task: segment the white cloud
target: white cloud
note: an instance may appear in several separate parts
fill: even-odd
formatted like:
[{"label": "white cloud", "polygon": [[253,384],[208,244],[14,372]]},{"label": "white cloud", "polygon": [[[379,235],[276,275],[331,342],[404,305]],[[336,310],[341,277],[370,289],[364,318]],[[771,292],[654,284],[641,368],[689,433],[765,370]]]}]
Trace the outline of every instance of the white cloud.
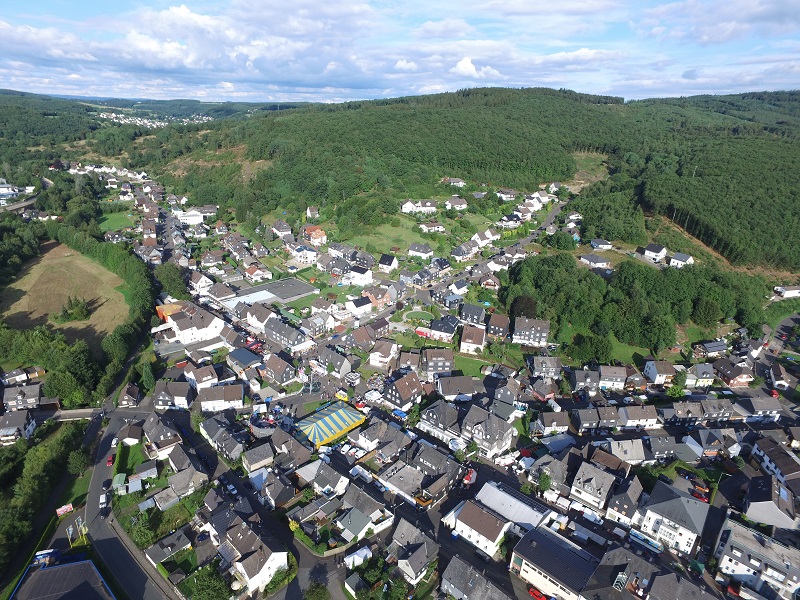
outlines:
[{"label": "white cloud", "polygon": [[495,69],[488,66],[484,66],[479,69],[474,65],[470,57],[463,57],[454,67],[450,69],[451,73],[464,77],[475,79],[492,78],[496,78],[500,77],[500,73]]},{"label": "white cloud", "polygon": [[400,71],[410,72],[417,71],[419,67],[414,61],[408,61],[404,59],[400,59],[395,63],[394,68],[395,70]]},{"label": "white cloud", "polygon": [[412,33],[416,37],[429,39],[434,38],[452,38],[463,37],[474,32],[474,28],[469,25],[464,19],[455,19],[452,18],[439,21],[427,21]]}]

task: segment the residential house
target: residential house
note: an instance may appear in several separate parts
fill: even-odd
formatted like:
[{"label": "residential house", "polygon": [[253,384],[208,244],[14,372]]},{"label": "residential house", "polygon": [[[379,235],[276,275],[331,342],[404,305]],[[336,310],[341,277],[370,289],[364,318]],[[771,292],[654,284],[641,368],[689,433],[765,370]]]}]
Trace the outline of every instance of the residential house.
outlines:
[{"label": "residential house", "polygon": [[491,557],[495,556],[499,550],[499,546],[512,523],[481,504],[473,500],[466,500],[455,508],[452,512],[442,518],[444,523],[452,527],[454,534],[471,544]]},{"label": "residential house", "polygon": [[753,371],[750,367],[739,363],[735,363],[728,358],[721,358],[713,363],[714,370],[718,378],[730,388],[743,387],[747,387],[754,379]]},{"label": "residential house", "polygon": [[670,362],[662,360],[647,360],[643,372],[644,376],[654,385],[661,386],[665,386],[671,384],[676,372],[674,367]]},{"label": "residential house", "polygon": [[759,462],[762,471],[775,477],[777,481],[792,491],[796,496],[800,494],[800,460],[797,455],[777,443],[770,437],[762,437],[753,446],[751,457]]},{"label": "residential house", "polygon": [[769,377],[774,388],[784,390],[788,389],[790,384],[790,380],[786,371],[785,367],[776,360],[771,366],[769,370]]},{"label": "residential house", "polygon": [[460,315],[461,320],[466,323],[470,323],[474,325],[483,325],[486,313],[484,307],[466,303],[461,306]]},{"label": "residential house", "polygon": [[420,229],[423,233],[445,233],[445,227],[440,223],[435,221],[431,221],[426,223],[421,223],[418,225]]},{"label": "residential house", "polygon": [[658,418],[658,414],[655,406],[648,404],[644,405],[632,404],[625,404],[619,408],[618,412],[619,418],[619,428],[629,430],[647,430],[661,427]]},{"label": "residential house", "polygon": [[328,499],[332,499],[344,494],[349,484],[349,479],[335,470],[323,461],[317,460],[305,464],[295,471],[295,475],[298,479],[299,484],[303,487],[311,486],[317,495],[321,495]]},{"label": "residential house", "polygon": [[677,252],[669,259],[669,267],[680,268],[690,265],[694,264],[694,260],[692,256],[687,254]]},{"label": "residential house", "polygon": [[391,492],[414,506],[430,509],[444,499],[447,495],[463,477],[464,468],[447,453],[431,445],[415,442],[399,455],[399,459],[378,472],[377,477],[378,481]]},{"label": "residential house", "polygon": [[416,202],[409,199],[401,204],[400,209],[401,213],[408,214],[434,214],[437,210],[437,203],[433,200],[420,200]]},{"label": "residential house", "polygon": [[127,383],[121,391],[118,401],[118,406],[123,407],[133,407],[138,406],[139,400],[139,390],[138,386],[132,383]]},{"label": "residential house", "polygon": [[570,422],[570,417],[567,411],[551,412],[540,411],[536,421],[531,425],[534,435],[549,435],[565,433],[569,430]]},{"label": "residential house", "polygon": [[387,549],[387,556],[394,561],[405,579],[410,585],[415,586],[420,582],[427,572],[430,565],[438,556],[439,545],[421,530],[402,517],[397,525]]},{"label": "residential house", "polygon": [[657,481],[651,495],[640,509],[634,522],[634,527],[672,550],[685,555],[693,555],[696,543],[703,530],[709,509],[709,505],[670,485]]},{"label": "residential house", "polygon": [[416,374],[411,372],[396,380],[390,382],[384,391],[384,399],[391,405],[404,412],[408,412],[414,404],[418,404],[421,400],[422,396],[422,386]]},{"label": "residential house", "polygon": [[777,528],[792,529],[797,528],[797,516],[795,510],[795,495],[770,474],[751,478],[743,504],[743,514],[750,522],[766,524]]},{"label": "residential house", "polygon": [[218,551],[225,562],[231,564],[232,574],[247,592],[254,597],[262,592],[279,571],[288,568],[288,550],[269,534],[265,533],[259,520],[252,524],[237,517],[226,532]]},{"label": "residential house", "polygon": [[486,332],[488,336],[498,338],[503,341],[507,337],[509,330],[509,325],[510,321],[508,316],[493,312],[489,318],[487,325]]},{"label": "residential house", "polygon": [[142,425],[142,431],[145,437],[144,449],[147,456],[151,459],[164,460],[176,446],[180,444],[182,440],[178,433],[164,422],[158,413],[151,413]]},{"label": "residential house", "polygon": [[306,215],[308,219],[315,219],[319,218],[319,208],[316,206],[309,206],[306,210]]},{"label": "residential house", "polygon": [[795,597],[800,586],[800,550],[782,543],[760,531],[748,527],[738,521],[728,518],[721,527],[715,546],[715,556],[718,566],[718,577],[727,578],[734,584],[733,588],[740,597],[781,598],[790,599]]},{"label": "residential house", "polygon": [[644,249],[644,256],[649,259],[655,262],[660,262],[664,260],[666,256],[667,251],[665,247],[654,243],[649,243]]},{"label": "residential house", "polygon": [[453,248],[450,255],[456,262],[464,262],[473,259],[480,249],[480,246],[474,241],[470,240],[459,245]]},{"label": "residential house", "polygon": [[337,352],[329,347],[324,347],[319,352],[316,359],[317,363],[322,370],[340,379],[352,370],[352,365],[347,357]]},{"label": "residential house", "polygon": [[616,488],[609,502],[606,513],[606,518],[621,524],[626,527],[630,527],[636,514],[644,493],[641,483],[636,475],[624,481]]},{"label": "residential house", "polygon": [[184,369],[183,374],[187,382],[191,385],[195,392],[199,390],[211,387],[219,383],[219,378],[214,366],[210,364],[200,367],[196,366],[192,363],[188,363]]},{"label": "residential house", "polygon": [[153,405],[156,410],[163,410],[176,409],[189,410],[190,405],[194,397],[194,393],[191,386],[188,382],[170,381],[159,380],[156,383],[153,393]]},{"label": "residential house", "polygon": [[388,254],[382,254],[378,261],[378,268],[381,272],[388,273],[398,268],[399,264],[397,259],[394,255]]},{"label": "residential house", "polygon": [[5,411],[29,410],[38,408],[40,403],[41,395],[41,383],[37,383],[20,385],[6,387],[3,391],[3,399]]},{"label": "residential house", "polygon": [[201,389],[198,394],[197,399],[200,403],[201,411],[205,413],[219,412],[231,409],[242,409],[244,405],[244,386],[241,384],[231,384],[227,385],[220,385]]},{"label": "residential house", "polygon": [[427,374],[428,381],[432,381],[437,376],[445,376],[450,374],[454,368],[454,357],[452,349],[428,348],[422,351],[422,361],[421,368]]},{"label": "residential house", "polygon": [[559,357],[541,356],[533,356],[529,361],[532,377],[551,378],[556,378],[560,377],[561,369],[561,360]]},{"label": "residential house", "polygon": [[587,396],[591,397],[597,394],[600,383],[600,375],[598,371],[591,370],[585,368],[583,369],[573,369],[570,375],[570,382],[574,391],[583,393]]},{"label": "residential house", "polygon": [[269,467],[273,464],[275,455],[274,451],[269,443],[264,443],[242,453],[241,457],[243,466],[248,475],[263,468]]},{"label": "residential house", "polygon": [[583,462],[579,467],[570,490],[570,497],[595,510],[604,510],[608,501],[613,487],[616,482],[614,475],[588,462]]},{"label": "residential house", "polygon": [[704,389],[709,387],[713,384],[715,377],[713,366],[707,363],[697,363],[690,367],[687,373],[687,387],[689,387],[688,383],[690,378],[694,377],[694,388],[700,388]]},{"label": "residential house", "polygon": [[474,394],[475,394],[478,381],[469,376],[457,376],[443,377],[441,376],[436,379],[436,389],[443,398],[448,401],[464,402],[472,400]]},{"label": "residential house", "polygon": [[592,432],[599,427],[600,419],[598,412],[596,408],[588,408],[584,409],[576,409],[572,411],[572,416],[575,428],[579,434],[588,433]]},{"label": "residential house", "polygon": [[315,225],[305,225],[303,229],[303,236],[312,246],[317,247],[327,244],[327,236],[325,231],[321,228]]},{"label": "residential house", "polygon": [[[436,340],[446,342],[451,342],[459,325],[458,319],[451,315],[446,315],[441,319],[435,319],[431,321],[427,333],[427,337]],[[416,333],[424,332],[426,328],[419,328]]]},{"label": "residential house", "polygon": [[703,358],[717,358],[726,356],[728,352],[728,343],[723,339],[722,339],[699,342],[692,346],[694,358],[698,359]]},{"label": "residential house", "polygon": [[228,354],[226,358],[226,363],[236,375],[237,377],[242,378],[244,373],[262,362],[262,357],[244,348],[236,348]]},{"label": "residential house", "polygon": [[[538,527],[530,530],[515,546],[509,568],[512,573],[520,578],[527,584],[540,591],[547,597],[556,596],[564,600],[578,600],[582,598],[581,592],[590,580],[598,564],[597,559],[580,545],[552,531],[547,527]],[[595,599],[594,595],[585,597]],[[470,599],[475,597],[469,594]]]},{"label": "residential house", "polygon": [[18,439],[29,439],[32,435],[37,425],[32,411],[26,410],[17,410],[6,413],[0,417],[0,446],[5,446],[14,445]]},{"label": "residential house", "polygon": [[593,239],[590,243],[593,249],[603,251],[607,250],[611,250],[613,247],[611,243],[603,239]]},{"label": "residential house", "polygon": [[510,449],[516,435],[516,429],[497,415],[490,413],[477,405],[473,404],[465,416],[462,425],[462,435],[467,439],[473,441],[477,444],[479,453],[482,457],[492,459]]},{"label": "residential house", "polygon": [[370,353],[369,358],[369,364],[374,367],[384,370],[388,368],[399,355],[399,345],[393,341],[384,339],[377,342]]},{"label": "residential house", "polygon": [[284,221],[279,219],[275,221],[271,228],[276,237],[283,239],[287,239],[292,237],[292,233],[290,225]]},{"label": "residential house", "polygon": [[783,414],[783,408],[780,399],[769,396],[761,396],[757,397],[749,396],[744,396],[737,399],[736,405],[732,407],[736,413],[744,417],[746,423],[758,423],[777,422]]},{"label": "residential house", "polygon": [[463,353],[478,354],[482,352],[484,348],[486,335],[485,329],[481,326],[469,325],[463,325],[460,346],[460,351]]},{"label": "residential house", "polygon": [[550,322],[545,320],[532,319],[524,317],[516,317],[514,324],[514,331],[512,339],[513,343],[520,344],[524,346],[543,347],[547,345],[547,340],[550,330]]},{"label": "residential house", "polygon": [[466,200],[460,196],[454,195],[445,201],[445,208],[448,210],[453,210],[462,211],[468,209],[468,204]]},{"label": "residential house", "polygon": [[214,284],[213,280],[197,270],[193,270],[191,274],[189,283],[191,292],[196,295],[206,295]]},{"label": "residential house", "polygon": [[387,307],[392,302],[387,288],[372,286],[362,290],[362,297],[368,298],[374,308],[380,311]]},{"label": "residential house", "polygon": [[647,387],[647,383],[646,380],[633,365],[626,365],[626,375],[625,390],[630,391],[645,391]]},{"label": "residential house", "polygon": [[356,318],[362,318],[370,314],[373,309],[373,305],[369,298],[365,297],[361,297],[353,300],[348,300],[345,304],[346,309]]},{"label": "residential house", "polygon": [[280,385],[285,385],[296,378],[297,374],[295,367],[285,360],[277,353],[272,353],[265,362],[261,370],[263,377]]},{"label": "residential house", "polygon": [[730,420],[734,413],[731,401],[724,397],[718,397],[708,396],[699,402],[703,415],[701,419],[703,423],[707,424],[712,423],[723,423]]},{"label": "residential house", "polygon": [[641,464],[646,460],[646,455],[643,440],[639,438],[635,439],[621,440],[613,440],[604,443],[601,447],[607,450],[610,455],[616,457],[633,466]]},{"label": "residential house", "polygon": [[215,450],[226,458],[231,461],[236,461],[244,452],[243,436],[239,435],[234,435],[231,428],[231,424],[228,420],[221,416],[216,416],[205,420],[200,423],[200,433],[211,445]]},{"label": "residential house", "polygon": [[411,257],[422,258],[420,259],[427,260],[433,258],[433,251],[428,244],[422,244],[412,243],[408,250],[408,255]]},{"label": "residential house", "polygon": [[599,369],[599,386],[601,390],[605,390],[620,391],[624,389],[627,378],[627,372],[625,367],[601,365]]},{"label": "residential house", "polygon": [[264,335],[269,339],[292,351],[306,342],[306,336],[298,329],[282,322],[277,319],[269,319],[264,326]]},{"label": "residential house", "polygon": [[592,269],[605,269],[609,268],[611,264],[609,259],[604,258],[596,254],[590,254],[586,255],[580,255],[580,262],[587,265]]},{"label": "residential house", "polygon": [[262,281],[272,279],[272,272],[261,264],[257,263],[253,263],[245,269],[244,276],[250,283],[258,283]]},{"label": "residential house", "polygon": [[480,249],[491,245],[495,241],[500,240],[500,235],[493,229],[486,229],[488,230],[478,232],[471,237],[469,241],[474,241]]},{"label": "residential house", "polygon": [[25,383],[28,381],[29,377],[24,369],[16,369],[6,372],[4,372],[0,381],[6,387]]}]

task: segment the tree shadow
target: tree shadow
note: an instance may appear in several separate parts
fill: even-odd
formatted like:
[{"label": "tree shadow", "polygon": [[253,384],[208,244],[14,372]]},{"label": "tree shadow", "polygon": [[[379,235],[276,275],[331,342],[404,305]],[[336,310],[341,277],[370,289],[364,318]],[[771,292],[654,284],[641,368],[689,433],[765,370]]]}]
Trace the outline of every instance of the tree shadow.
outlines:
[{"label": "tree shadow", "polygon": [[309,573],[309,580],[312,581],[317,582],[327,587],[329,580],[329,576],[328,567],[326,563],[316,563],[312,568]]}]

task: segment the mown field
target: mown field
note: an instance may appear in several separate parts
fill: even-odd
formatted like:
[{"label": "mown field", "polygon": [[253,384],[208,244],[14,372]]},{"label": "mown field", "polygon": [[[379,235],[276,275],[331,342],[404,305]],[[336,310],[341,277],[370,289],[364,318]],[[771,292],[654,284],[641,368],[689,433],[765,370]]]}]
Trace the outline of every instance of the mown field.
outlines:
[{"label": "mown field", "polygon": [[[12,327],[22,329],[44,324],[63,332],[69,340],[86,339],[90,346],[99,350],[101,340],[125,320],[129,310],[123,295],[117,288],[124,284],[123,280],[98,264],[63,245],[51,242],[43,245],[41,256],[25,265],[16,280],[0,292],[0,315]],[[48,319],[51,314],[59,312],[69,296],[85,299],[90,306],[91,317],[86,321],[57,324]]]}]

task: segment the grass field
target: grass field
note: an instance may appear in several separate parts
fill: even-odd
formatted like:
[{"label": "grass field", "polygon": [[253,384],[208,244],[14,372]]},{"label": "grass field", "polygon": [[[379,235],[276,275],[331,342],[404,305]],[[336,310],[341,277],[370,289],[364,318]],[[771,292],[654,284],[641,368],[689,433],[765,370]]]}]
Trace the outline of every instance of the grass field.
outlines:
[{"label": "grass field", "polygon": [[133,219],[128,217],[126,212],[119,212],[117,213],[109,213],[100,217],[98,224],[102,231],[114,231],[123,229],[134,225]]},{"label": "grass field", "polygon": [[[63,332],[71,343],[84,338],[91,347],[99,352],[102,339],[127,319],[128,311],[124,295],[115,288],[124,284],[123,280],[98,264],[63,245],[50,242],[42,246],[42,255],[26,264],[17,279],[0,292],[0,314],[12,328],[29,329],[42,324]],[[57,324],[49,322],[49,316],[61,310],[69,295],[87,300],[91,311],[90,319],[86,321]]]},{"label": "grass field", "polygon": [[365,234],[348,239],[346,243],[357,246],[366,247],[368,243],[379,253],[388,253],[392,247],[396,246],[406,250],[411,243],[429,244],[432,248],[436,248],[438,241],[426,239],[421,236],[421,232],[416,221],[405,215],[398,215],[401,227],[394,227],[390,224],[385,224],[371,230]]},{"label": "grass field", "polygon": [[418,311],[411,311],[405,315],[407,319],[416,319],[420,320],[429,321],[433,320],[433,315],[426,311],[422,311],[416,310]]},{"label": "grass field", "polygon": [[454,358],[454,365],[456,370],[460,370],[465,376],[482,377],[480,372],[481,368],[491,363],[457,354]]}]

